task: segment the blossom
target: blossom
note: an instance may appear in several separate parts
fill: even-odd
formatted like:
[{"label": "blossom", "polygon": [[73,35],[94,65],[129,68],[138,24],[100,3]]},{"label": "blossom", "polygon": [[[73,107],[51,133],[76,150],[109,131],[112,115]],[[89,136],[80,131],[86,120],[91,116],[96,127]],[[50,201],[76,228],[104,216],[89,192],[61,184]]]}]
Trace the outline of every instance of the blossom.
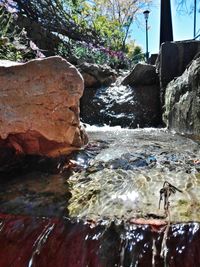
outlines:
[{"label": "blossom", "polygon": [[36,57],[39,58],[45,58],[45,55],[39,50],[37,50]]},{"label": "blossom", "polygon": [[30,43],[30,48],[33,50],[39,50],[39,49],[36,44],[32,41],[30,41],[29,45]]}]

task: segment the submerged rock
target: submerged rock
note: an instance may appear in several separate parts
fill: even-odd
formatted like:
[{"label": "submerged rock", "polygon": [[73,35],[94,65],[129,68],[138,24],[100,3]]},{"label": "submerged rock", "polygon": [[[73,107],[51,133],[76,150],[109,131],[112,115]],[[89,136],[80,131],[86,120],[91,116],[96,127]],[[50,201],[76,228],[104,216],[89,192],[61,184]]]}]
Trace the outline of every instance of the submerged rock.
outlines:
[{"label": "submerged rock", "polygon": [[184,134],[194,135],[200,138],[200,56],[191,63],[191,64],[185,71],[182,76],[181,76],[169,83],[166,89],[165,100],[165,110],[163,118],[168,128],[172,129],[180,133],[186,133]]},{"label": "submerged rock", "polygon": [[81,147],[87,141],[86,134],[81,130],[79,118],[79,100],[83,92],[84,85],[83,80],[76,68],[60,57],[49,57],[49,58],[33,60],[26,63],[20,63],[5,61],[0,61],[0,75],[1,79],[0,88],[0,140],[1,160],[9,159],[17,154],[33,154],[49,156],[56,156],[73,150]]}]

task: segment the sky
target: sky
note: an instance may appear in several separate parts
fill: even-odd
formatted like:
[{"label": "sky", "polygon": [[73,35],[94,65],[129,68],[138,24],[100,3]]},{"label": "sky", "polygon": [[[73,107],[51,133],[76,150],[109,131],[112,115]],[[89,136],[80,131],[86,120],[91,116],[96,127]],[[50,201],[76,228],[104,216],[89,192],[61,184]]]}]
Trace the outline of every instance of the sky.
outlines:
[{"label": "sky", "polygon": [[[194,19],[193,14],[189,15],[190,14],[181,14],[177,12],[176,7],[177,9],[176,3],[175,5],[176,0],[171,0],[172,18],[173,29],[173,33],[174,41],[177,41],[191,39],[193,38],[193,23]],[[151,9],[149,16],[148,24],[149,28],[148,33],[148,37],[149,43],[148,41],[149,50],[150,54],[158,53],[159,49],[160,29],[160,0],[153,0],[154,5]],[[141,14],[139,20],[141,22],[140,24],[136,23],[132,26],[131,38],[134,39],[137,44],[141,46],[144,52],[146,52],[146,39],[145,26],[145,22],[143,14]],[[197,32],[200,28],[200,13],[197,12],[196,26]]]}]

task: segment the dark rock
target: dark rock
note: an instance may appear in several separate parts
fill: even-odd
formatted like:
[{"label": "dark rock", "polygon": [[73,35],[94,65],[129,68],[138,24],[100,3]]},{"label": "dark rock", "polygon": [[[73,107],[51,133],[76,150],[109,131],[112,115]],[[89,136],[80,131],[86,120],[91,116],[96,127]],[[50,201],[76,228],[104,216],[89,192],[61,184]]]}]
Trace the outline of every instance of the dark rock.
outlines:
[{"label": "dark rock", "polygon": [[150,58],[149,59],[149,64],[154,65],[155,65],[158,57],[158,54],[151,54]]},{"label": "dark rock", "polygon": [[159,80],[158,79],[158,75],[156,72],[156,67],[152,65],[137,63],[129,75],[125,77],[123,81],[122,82],[123,85],[128,85],[132,86],[139,85],[153,85],[158,84]]},{"label": "dark rock", "polygon": [[166,89],[165,100],[165,110],[163,118],[169,129],[173,129],[180,133],[191,134],[196,136],[200,138],[200,55],[197,59],[192,62],[188,69],[186,69],[182,76],[179,77],[173,81],[169,83]]},{"label": "dark rock", "polygon": [[79,70],[81,73],[83,77],[85,83],[85,87],[88,88],[94,88],[95,87],[96,88],[102,85],[107,85],[107,86],[114,82],[115,82],[117,73],[111,68],[109,66],[105,65],[101,65],[88,63],[87,62],[80,65],[79,66]]},{"label": "dark rock", "polygon": [[200,52],[200,41],[188,40],[189,41],[170,42],[166,42],[161,45],[160,53],[159,54],[159,58],[157,66],[159,74],[161,91],[161,101],[162,107],[164,103],[164,99],[165,89],[168,83],[174,79],[174,78],[179,76],[183,73],[187,66],[193,59],[198,52]]}]

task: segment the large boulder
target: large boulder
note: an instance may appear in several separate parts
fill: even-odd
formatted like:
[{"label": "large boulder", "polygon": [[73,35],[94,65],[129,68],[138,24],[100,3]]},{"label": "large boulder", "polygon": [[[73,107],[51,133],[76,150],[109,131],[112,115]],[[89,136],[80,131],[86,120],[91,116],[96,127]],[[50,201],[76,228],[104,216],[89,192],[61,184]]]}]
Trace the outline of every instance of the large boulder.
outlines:
[{"label": "large boulder", "polygon": [[85,88],[95,88],[99,87],[103,85],[109,85],[115,81],[117,73],[110,67],[106,65],[101,65],[89,63],[86,62],[79,65],[79,69],[83,77],[85,85]]},{"label": "large boulder", "polygon": [[157,66],[159,74],[161,91],[161,100],[162,106],[164,103],[164,99],[165,91],[167,84],[175,78],[181,75],[185,70],[188,65],[194,58],[197,53],[200,52],[200,41],[190,40],[185,41],[171,42],[166,42],[161,45],[158,62],[157,61]]},{"label": "large boulder", "polygon": [[87,140],[85,133],[81,129],[79,119],[79,100],[82,95],[84,86],[82,77],[76,68],[60,57],[49,57],[49,58],[33,60],[26,63],[19,63],[7,61],[0,61],[0,75],[1,79],[0,88],[0,146],[1,153],[0,162],[6,158],[6,155],[27,154],[32,154],[50,156],[56,156],[80,148]]},{"label": "large boulder", "polygon": [[196,136],[200,139],[200,56],[194,60],[181,76],[169,83],[166,89],[165,100],[165,110],[163,118],[169,129],[173,129],[180,133],[191,134]]}]

